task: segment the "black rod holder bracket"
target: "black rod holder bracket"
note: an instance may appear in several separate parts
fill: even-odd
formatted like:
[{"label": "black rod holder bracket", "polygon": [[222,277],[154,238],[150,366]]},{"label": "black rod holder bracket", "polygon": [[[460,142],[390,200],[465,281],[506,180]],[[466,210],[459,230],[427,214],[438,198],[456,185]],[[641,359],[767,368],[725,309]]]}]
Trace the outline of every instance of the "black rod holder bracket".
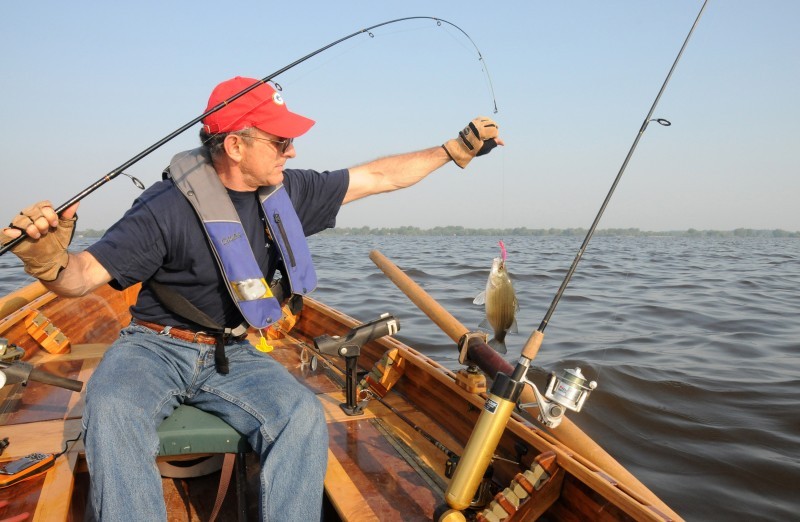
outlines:
[{"label": "black rod holder bracket", "polygon": [[353,328],[345,336],[332,336],[327,334],[314,338],[315,349],[320,353],[326,355],[335,355],[345,359],[346,366],[345,373],[345,388],[346,402],[339,405],[347,415],[354,416],[363,414],[363,406],[357,402],[358,359],[361,349],[366,343],[387,335],[393,335],[400,329],[399,322],[395,317],[389,314],[383,314],[380,318]]}]

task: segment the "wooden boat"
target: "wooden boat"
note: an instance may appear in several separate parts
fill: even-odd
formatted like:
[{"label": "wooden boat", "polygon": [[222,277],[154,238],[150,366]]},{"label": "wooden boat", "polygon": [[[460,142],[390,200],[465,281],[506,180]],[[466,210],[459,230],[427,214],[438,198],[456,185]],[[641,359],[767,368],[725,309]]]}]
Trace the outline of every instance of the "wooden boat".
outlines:
[{"label": "wooden boat", "polygon": [[[361,415],[348,415],[340,405],[348,402],[344,389],[346,361],[337,356],[320,356],[318,366],[313,366],[314,339],[325,334],[344,336],[360,323],[320,302],[308,298],[293,329],[282,328],[270,354],[317,394],[326,411],[330,436],[328,469],[325,484],[325,520],[435,520],[443,511],[448,455],[461,455],[486,399],[456,383],[458,375],[389,335],[364,344],[356,361],[361,371],[372,371],[373,382],[389,391],[380,399],[369,400]],[[593,457],[565,444],[521,414],[513,413],[504,431],[487,484],[489,504],[467,517],[488,520],[675,520],[680,518],[642,485],[619,479],[620,473],[597,466]],[[7,384],[0,393],[0,439],[9,439],[0,461],[9,461],[35,452],[56,454],[68,448],[45,473],[0,490],[0,519],[54,521],[83,519],[88,479],[81,441],[66,443],[80,434],[84,394],[30,380],[27,386]],[[0,337],[25,351],[24,360],[39,370],[86,383],[107,348],[131,319],[127,308],[136,301],[137,287],[120,292],[105,286],[81,298],[60,298],[47,291],[38,282],[0,299]],[[170,520],[207,520],[220,474],[218,470],[203,477],[163,480]],[[235,497],[228,493],[219,520],[235,520]],[[249,479],[257,463],[248,459]],[[257,506],[250,504],[248,512],[257,517]],[[257,481],[248,480],[248,487],[257,488]]]}]

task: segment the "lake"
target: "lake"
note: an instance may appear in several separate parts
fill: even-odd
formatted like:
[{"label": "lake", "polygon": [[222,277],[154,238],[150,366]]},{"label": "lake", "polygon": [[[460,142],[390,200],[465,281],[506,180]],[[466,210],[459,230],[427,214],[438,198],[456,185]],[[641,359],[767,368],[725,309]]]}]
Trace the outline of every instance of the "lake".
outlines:
[{"label": "lake", "polygon": [[[547,373],[577,366],[599,384],[580,413],[568,413],[571,419],[687,520],[797,520],[800,459],[800,238],[600,237],[592,238],[573,278],[546,329],[543,344],[533,363],[539,389],[544,387]],[[367,256],[375,248],[395,263],[468,328],[477,329],[485,311],[472,300],[484,288],[493,257],[499,256],[498,239],[503,239],[508,250],[508,265],[519,302],[518,333],[507,336],[507,360],[514,365],[527,338],[539,325],[582,242],[582,237],[508,237],[344,236],[322,235],[310,239],[321,282],[313,296],[365,322],[387,311],[401,320],[398,337],[449,368],[458,368],[456,346],[386,278]],[[4,293],[22,286],[25,278],[15,256],[0,257],[0,288]]]}]

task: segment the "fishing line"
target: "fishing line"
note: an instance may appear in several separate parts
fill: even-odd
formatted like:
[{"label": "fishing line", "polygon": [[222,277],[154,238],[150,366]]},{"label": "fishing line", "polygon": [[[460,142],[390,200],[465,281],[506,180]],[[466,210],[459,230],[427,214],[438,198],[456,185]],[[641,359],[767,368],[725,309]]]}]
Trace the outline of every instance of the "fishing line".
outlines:
[{"label": "fishing line", "polygon": [[[80,201],[107,183],[124,173],[125,170],[204,119],[256,88],[311,58],[341,43],[361,34],[367,33],[370,37],[374,37],[372,30],[389,25],[414,20],[434,20],[439,27],[446,24],[459,30],[471,42],[477,53],[480,61],[483,65],[482,70],[489,76],[482,54],[469,35],[457,25],[441,18],[426,16],[412,16],[382,22],[357,31],[332,42],[292,62],[237,93],[173,131],[108,173],[61,205],[54,209],[59,215],[71,206]],[[10,250],[26,238],[27,234],[23,232],[20,236],[0,247],[0,256]],[[491,93],[494,109],[497,113],[497,105],[492,87]]]},{"label": "fishing line", "polygon": [[302,80],[311,75],[325,68],[330,64],[340,59],[356,50],[361,48],[366,45],[370,41],[365,41],[361,42],[354,42],[348,47],[343,48],[340,52],[331,56],[329,59],[322,61],[317,66],[307,68],[304,73],[300,73],[296,76],[290,78],[286,81],[280,84],[274,80],[271,81],[278,91],[282,91],[284,89],[280,86],[284,84],[288,86],[296,85]]},{"label": "fishing line", "polygon": [[506,179],[505,156],[505,152],[500,150],[501,162],[501,228],[505,229],[507,221],[506,220],[506,213],[505,209],[506,205]]},{"label": "fishing line", "polygon": [[[381,36],[384,39],[394,36],[410,33],[428,32],[437,29],[426,26],[421,26],[410,29],[400,29],[392,31],[387,31],[378,35],[368,31],[369,40],[362,41],[353,43],[350,47],[347,47],[337,54],[333,55],[330,59],[323,61],[317,66],[307,68],[305,73],[300,74],[294,77],[289,81],[285,82],[286,86],[296,85],[312,74],[323,69],[333,62],[359,49],[368,44],[373,40],[377,41],[377,36]],[[444,32],[463,49],[468,52],[473,51],[464,42],[460,41],[449,31],[447,27],[443,27]],[[480,67],[486,77],[486,72],[483,66]],[[496,102],[494,104],[494,112],[497,113]],[[279,85],[273,79],[272,83],[279,87]],[[479,55],[479,60],[483,60],[480,56],[480,51],[477,51]],[[493,97],[493,91],[489,91]],[[389,39],[388,43],[393,43]],[[437,27],[441,27],[440,23]]]},{"label": "fishing line", "polygon": [[[485,61],[478,47],[467,33],[462,30],[458,26],[454,26],[470,41],[478,55],[478,59],[481,63],[482,70],[485,74],[485,78],[487,83],[487,87],[494,102],[493,114],[497,114],[499,111],[496,102],[492,81]],[[449,35],[461,46],[468,49],[456,39],[449,31],[444,31]]]}]

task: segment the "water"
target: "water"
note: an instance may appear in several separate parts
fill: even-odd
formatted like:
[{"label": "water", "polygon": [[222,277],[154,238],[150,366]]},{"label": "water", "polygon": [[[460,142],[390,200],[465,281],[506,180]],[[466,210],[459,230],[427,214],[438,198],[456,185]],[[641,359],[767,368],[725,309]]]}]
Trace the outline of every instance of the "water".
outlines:
[{"label": "water", "polygon": [[[536,377],[544,387],[545,372],[578,366],[599,385],[581,412],[570,418],[687,520],[797,520],[800,473],[800,357],[800,239],[753,238],[594,237],[546,330],[544,342],[533,364],[544,368]],[[401,320],[399,337],[449,368],[458,367],[455,345],[382,274],[367,256],[375,248],[395,263],[468,328],[477,328],[484,311],[471,301],[484,287],[492,257],[499,255],[496,237],[320,236],[310,239],[321,282],[314,296],[360,320],[370,320],[387,311]],[[507,237],[508,264],[520,304],[518,320],[520,334],[508,336],[508,362],[515,364],[524,342],[540,323],[579,248],[582,237]],[[4,293],[21,286],[19,262],[9,254],[0,258],[0,288]]]}]

